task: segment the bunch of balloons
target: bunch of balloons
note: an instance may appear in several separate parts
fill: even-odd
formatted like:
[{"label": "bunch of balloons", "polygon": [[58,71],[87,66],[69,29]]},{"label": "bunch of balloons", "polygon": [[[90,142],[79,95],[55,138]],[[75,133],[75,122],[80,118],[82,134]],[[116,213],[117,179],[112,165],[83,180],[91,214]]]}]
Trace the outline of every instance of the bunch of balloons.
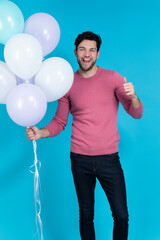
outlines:
[{"label": "bunch of balloons", "polygon": [[65,95],[71,87],[73,82],[73,70],[69,63],[64,59],[57,57],[52,57],[43,61],[44,57],[53,51],[56,47],[60,38],[60,30],[59,25],[55,19],[50,15],[46,13],[38,13],[31,15],[24,23],[24,17],[19,7],[12,2],[7,0],[1,0],[0,5],[0,43],[4,44],[4,54],[5,62],[0,61],[0,103],[6,104],[8,114],[14,122],[22,126],[27,127],[37,124],[45,115],[47,107],[47,102],[55,101]]}]

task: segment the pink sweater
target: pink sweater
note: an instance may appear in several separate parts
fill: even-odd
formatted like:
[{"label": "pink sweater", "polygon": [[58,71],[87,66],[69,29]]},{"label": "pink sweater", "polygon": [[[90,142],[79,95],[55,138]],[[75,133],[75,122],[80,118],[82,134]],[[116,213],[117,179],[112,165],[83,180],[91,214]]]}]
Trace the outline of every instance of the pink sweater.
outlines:
[{"label": "pink sweater", "polygon": [[55,115],[53,119],[46,127],[50,133],[50,137],[58,135],[65,127],[67,123],[69,110],[73,116],[71,143],[71,151],[75,153],[90,155],[100,155],[118,152],[119,135],[117,125],[117,116],[119,101],[121,102],[126,112],[134,118],[141,118],[143,113],[143,107],[142,102],[139,108],[134,108],[131,103],[131,99],[124,91],[123,85],[124,81],[122,76],[116,72],[111,70],[107,70],[99,67],[95,75],[89,78],[85,78],[79,75],[78,70],[74,76],[74,82],[70,90],[65,96],[58,100],[58,107]]}]

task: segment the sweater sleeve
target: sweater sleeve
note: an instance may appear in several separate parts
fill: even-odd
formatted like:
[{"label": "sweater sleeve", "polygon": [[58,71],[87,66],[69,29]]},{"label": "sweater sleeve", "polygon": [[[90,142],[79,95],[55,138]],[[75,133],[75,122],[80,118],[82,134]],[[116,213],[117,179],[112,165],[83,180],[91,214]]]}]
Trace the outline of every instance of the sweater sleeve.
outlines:
[{"label": "sweater sleeve", "polygon": [[124,81],[123,77],[119,74],[117,72],[113,71],[113,76],[115,84],[115,94],[117,98],[121,103],[128,114],[132,116],[132,117],[136,119],[140,119],[142,117],[143,113],[143,106],[142,101],[138,108],[133,107],[132,102],[132,101],[131,97],[126,94],[123,87]]},{"label": "sweater sleeve", "polygon": [[45,127],[49,132],[49,137],[52,137],[57,135],[62,132],[65,128],[66,124],[67,126],[69,112],[70,108],[70,103],[68,94],[66,94],[66,95],[59,99],[58,101],[58,105],[55,116],[54,117],[49,124]]}]

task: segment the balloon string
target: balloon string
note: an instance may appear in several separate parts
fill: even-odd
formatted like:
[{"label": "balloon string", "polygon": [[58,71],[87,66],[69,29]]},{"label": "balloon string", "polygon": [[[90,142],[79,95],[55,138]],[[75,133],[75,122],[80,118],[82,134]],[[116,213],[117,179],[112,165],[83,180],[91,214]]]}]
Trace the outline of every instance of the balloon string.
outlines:
[{"label": "balloon string", "polygon": [[[43,230],[41,216],[40,217],[41,211],[41,206],[39,190],[40,182],[39,171],[41,166],[41,162],[37,160],[37,145],[35,140],[33,140],[34,158],[35,156],[34,163],[30,168],[30,172],[34,174],[34,199],[35,203],[36,217],[36,221],[37,231],[40,240],[44,240],[43,235]],[[31,167],[32,169],[34,166],[35,170],[33,171],[31,171]],[[39,162],[39,167],[38,165]]]}]

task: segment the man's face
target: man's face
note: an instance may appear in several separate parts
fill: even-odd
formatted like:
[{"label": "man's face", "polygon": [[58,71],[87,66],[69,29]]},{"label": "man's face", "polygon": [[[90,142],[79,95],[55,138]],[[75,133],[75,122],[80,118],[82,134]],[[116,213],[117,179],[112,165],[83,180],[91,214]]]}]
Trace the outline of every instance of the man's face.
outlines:
[{"label": "man's face", "polygon": [[78,46],[77,50],[75,49],[74,51],[77,58],[78,63],[80,68],[85,72],[91,70],[95,65],[95,63],[97,59],[98,58],[100,53],[99,50],[97,53],[97,45],[96,41],[87,40],[83,40]]}]

